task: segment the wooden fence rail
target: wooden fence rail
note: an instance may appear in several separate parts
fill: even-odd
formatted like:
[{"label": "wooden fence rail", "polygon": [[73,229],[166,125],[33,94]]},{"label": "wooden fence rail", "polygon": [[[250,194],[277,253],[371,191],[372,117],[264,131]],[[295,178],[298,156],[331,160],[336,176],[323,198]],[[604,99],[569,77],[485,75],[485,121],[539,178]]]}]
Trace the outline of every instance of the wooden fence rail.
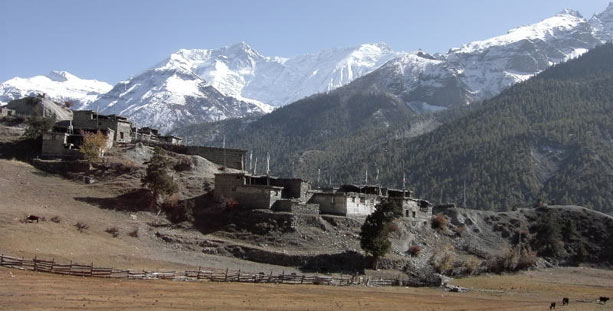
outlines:
[{"label": "wooden fence rail", "polygon": [[341,277],[335,277],[327,275],[304,275],[292,273],[288,275],[284,272],[278,275],[271,273],[247,273],[240,271],[203,269],[180,271],[161,271],[127,270],[104,267],[96,267],[93,263],[86,265],[74,263],[64,264],[37,258],[29,259],[0,255],[0,266],[18,269],[75,276],[109,278],[146,279],[159,279],[192,281],[231,282],[262,283],[305,284],[340,286],[365,285],[370,286],[386,286],[407,285],[399,279],[372,279],[368,277],[353,275],[341,275]]}]

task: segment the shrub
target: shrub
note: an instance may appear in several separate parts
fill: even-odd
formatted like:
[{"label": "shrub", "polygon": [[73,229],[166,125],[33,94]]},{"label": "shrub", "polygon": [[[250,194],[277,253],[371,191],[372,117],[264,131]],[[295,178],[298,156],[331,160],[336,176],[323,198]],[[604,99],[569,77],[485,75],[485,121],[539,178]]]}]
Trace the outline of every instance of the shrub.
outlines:
[{"label": "shrub", "polygon": [[521,270],[527,269],[534,266],[538,258],[536,252],[531,250],[525,249],[521,249],[518,247],[506,250],[501,256],[493,256],[488,259],[487,264],[487,268],[489,272],[500,273],[506,271],[513,272]]},{"label": "shrub", "polygon": [[115,238],[119,236],[119,229],[116,227],[109,227],[104,231],[110,234]]},{"label": "shrub", "polygon": [[464,265],[467,274],[472,274],[478,271],[478,268],[480,264],[481,263],[479,259],[474,256],[469,256],[464,263]]},{"label": "shrub", "polygon": [[107,148],[107,136],[99,131],[95,133],[81,131],[81,135],[83,136],[83,143],[79,150],[83,155],[85,160],[91,162],[95,162],[102,158]]},{"label": "shrub", "polygon": [[463,225],[457,226],[454,228],[454,232],[455,232],[457,236],[461,237],[465,234],[467,226],[464,223]]},{"label": "shrub", "polygon": [[81,222],[77,222],[75,225],[75,226],[79,232],[83,232],[85,230],[89,229],[89,225],[88,225],[85,223]]},{"label": "shrub", "polygon": [[140,229],[136,228],[135,229],[129,232],[128,235],[135,238],[139,237],[139,230]]},{"label": "shrub", "polygon": [[191,170],[192,166],[192,162],[190,158],[188,157],[180,157],[176,162],[173,167],[174,170],[178,172],[187,171]]},{"label": "shrub", "polygon": [[162,209],[166,215],[167,219],[174,223],[177,223],[185,221],[194,221],[193,212],[193,202],[187,201],[181,201],[180,195],[177,193],[175,193],[165,200],[165,201],[162,205]]},{"label": "shrub", "polygon": [[422,249],[422,247],[418,245],[413,245],[409,247],[408,252],[412,255],[410,256],[414,257],[418,256]]},{"label": "shrub", "polygon": [[434,215],[431,219],[431,225],[433,229],[436,229],[443,230],[446,228],[447,224],[447,219],[442,213],[438,213],[440,214]]},{"label": "shrub", "polygon": [[233,209],[239,205],[239,203],[235,200],[231,198],[229,198],[224,201],[224,205],[226,209]]},{"label": "shrub", "polygon": [[437,272],[443,274],[449,273],[453,268],[455,258],[454,249],[453,245],[449,245],[439,250],[431,257],[430,262]]},{"label": "shrub", "polygon": [[50,220],[55,223],[61,223],[61,218],[58,216],[53,216]]}]

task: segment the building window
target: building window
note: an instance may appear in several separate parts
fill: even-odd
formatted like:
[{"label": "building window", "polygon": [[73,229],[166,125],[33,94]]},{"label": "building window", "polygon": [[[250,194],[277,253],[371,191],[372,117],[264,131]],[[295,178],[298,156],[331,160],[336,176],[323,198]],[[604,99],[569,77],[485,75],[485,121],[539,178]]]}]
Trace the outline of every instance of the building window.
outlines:
[{"label": "building window", "polygon": [[414,210],[412,213],[412,217],[415,218],[416,218],[416,213]]},{"label": "building window", "polygon": [[405,212],[405,217],[409,217],[409,212],[407,209]]},{"label": "building window", "polygon": [[124,138],[124,133],[122,132],[120,132],[120,139],[123,140]]}]

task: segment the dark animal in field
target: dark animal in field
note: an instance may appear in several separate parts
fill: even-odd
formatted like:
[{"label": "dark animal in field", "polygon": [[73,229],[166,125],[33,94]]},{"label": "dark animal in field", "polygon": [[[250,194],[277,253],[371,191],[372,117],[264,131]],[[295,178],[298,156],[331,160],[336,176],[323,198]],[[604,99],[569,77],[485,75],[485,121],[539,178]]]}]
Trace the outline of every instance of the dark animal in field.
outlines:
[{"label": "dark animal in field", "polygon": [[565,304],[566,305],[570,304],[569,303],[569,299],[565,297],[566,298],[563,298],[562,302],[564,307]]},{"label": "dark animal in field", "polygon": [[602,296],[600,296],[598,302],[604,304],[611,298]]},{"label": "dark animal in field", "polygon": [[550,305],[550,310],[557,308],[556,307],[556,303],[554,302],[553,301]]},{"label": "dark animal in field", "polygon": [[28,215],[28,217],[26,219],[27,222],[32,222],[36,221],[37,224],[39,222],[39,218],[41,217],[33,215]]}]

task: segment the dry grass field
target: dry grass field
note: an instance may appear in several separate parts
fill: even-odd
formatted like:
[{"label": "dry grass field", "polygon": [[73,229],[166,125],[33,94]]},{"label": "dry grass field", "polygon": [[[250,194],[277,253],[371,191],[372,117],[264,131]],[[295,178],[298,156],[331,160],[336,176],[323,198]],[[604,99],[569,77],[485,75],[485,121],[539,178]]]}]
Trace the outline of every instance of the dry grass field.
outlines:
[{"label": "dry grass field", "polygon": [[[597,297],[613,293],[613,271],[567,268],[528,272],[515,275],[483,276],[458,280],[453,283],[473,287],[468,293],[450,293],[438,288],[401,288],[331,287],[327,286],[194,282],[178,282],[157,280],[145,281],[75,277],[0,268],[0,310],[307,310],[514,310],[547,310],[551,301],[558,301],[558,310],[613,310],[613,304],[601,305],[592,301]],[[561,297],[568,297],[572,300],[569,306],[560,307]]]}]

